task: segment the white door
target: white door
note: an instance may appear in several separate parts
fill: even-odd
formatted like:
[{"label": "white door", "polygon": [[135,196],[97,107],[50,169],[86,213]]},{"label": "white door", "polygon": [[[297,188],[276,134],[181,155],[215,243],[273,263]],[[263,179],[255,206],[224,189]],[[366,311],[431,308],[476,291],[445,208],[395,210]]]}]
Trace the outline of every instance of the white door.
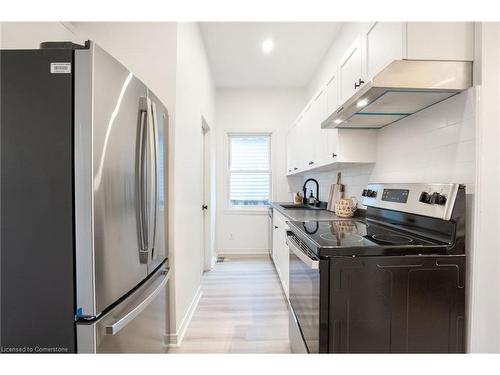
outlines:
[{"label": "white door", "polygon": [[291,127],[287,133],[286,138],[286,150],[287,170],[287,175],[293,173],[293,157],[292,159],[293,151],[293,136],[294,128],[296,127]]},{"label": "white door", "polygon": [[290,155],[292,167],[292,173],[294,173],[298,172],[300,165],[299,161],[300,159],[299,155],[300,149],[300,141],[298,131],[299,133],[299,120],[298,120],[294,127],[291,129],[290,134],[291,139],[290,146],[290,150],[291,155]]},{"label": "white door", "polygon": [[300,124],[299,139],[300,144],[302,145],[300,154],[300,166],[299,166],[302,170],[306,170],[310,168],[314,163],[313,146],[313,138],[312,113],[311,106],[312,108],[312,103],[305,108],[302,120]]},{"label": "white door", "polygon": [[[328,117],[337,110],[340,104],[339,97],[339,84],[338,71],[336,68],[331,77],[327,83],[325,88],[326,100],[326,114],[325,118]],[[338,149],[337,145],[338,131],[337,129],[325,129],[327,146],[326,153],[323,160],[328,163],[338,160]]]},{"label": "white door", "polygon": [[336,111],[339,105],[339,95],[338,76],[337,69],[331,77],[327,83],[325,88],[326,96],[326,114],[325,119],[331,115],[335,111]]},{"label": "white door", "polygon": [[339,69],[340,101],[343,103],[351,97],[364,82],[362,68],[362,53],[361,49],[362,45],[361,41],[361,37],[358,37],[354,43],[349,48],[344,55],[340,63]]},{"label": "white door", "polygon": [[313,142],[314,166],[321,165],[327,161],[328,149],[328,137],[331,129],[322,129],[321,126],[322,121],[325,120],[327,111],[327,102],[326,87],[324,87],[316,96],[313,103]]},{"label": "white door", "polygon": [[404,22],[376,22],[369,28],[365,38],[366,62],[366,76],[369,80],[394,60],[398,60],[403,58],[404,40],[403,36]]}]

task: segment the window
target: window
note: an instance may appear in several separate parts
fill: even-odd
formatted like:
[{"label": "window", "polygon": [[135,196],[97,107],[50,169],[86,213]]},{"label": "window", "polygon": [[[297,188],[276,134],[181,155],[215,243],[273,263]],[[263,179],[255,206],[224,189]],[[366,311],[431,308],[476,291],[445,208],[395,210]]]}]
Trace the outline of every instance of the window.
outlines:
[{"label": "window", "polygon": [[270,142],[270,134],[229,134],[229,202],[230,206],[263,206],[268,204],[270,199],[271,181]]}]

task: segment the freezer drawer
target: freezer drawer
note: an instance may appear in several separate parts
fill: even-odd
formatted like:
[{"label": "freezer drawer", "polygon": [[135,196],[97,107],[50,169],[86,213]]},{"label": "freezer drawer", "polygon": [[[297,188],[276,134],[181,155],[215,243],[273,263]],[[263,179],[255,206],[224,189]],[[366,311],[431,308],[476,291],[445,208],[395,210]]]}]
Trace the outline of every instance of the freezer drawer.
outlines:
[{"label": "freezer drawer", "polygon": [[165,353],[167,349],[166,341],[168,329],[168,284],[170,273],[168,269],[161,267],[142,285],[128,297],[102,317],[92,322],[77,322],[77,348],[79,353]]}]

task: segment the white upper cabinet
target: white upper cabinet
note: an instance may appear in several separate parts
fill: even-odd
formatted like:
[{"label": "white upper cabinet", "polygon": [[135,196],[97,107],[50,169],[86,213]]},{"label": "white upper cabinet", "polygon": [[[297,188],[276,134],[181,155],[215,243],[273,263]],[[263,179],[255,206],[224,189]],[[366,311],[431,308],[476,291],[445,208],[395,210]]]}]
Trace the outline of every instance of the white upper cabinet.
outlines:
[{"label": "white upper cabinet", "polygon": [[314,164],[313,146],[314,134],[314,125],[312,106],[312,102],[305,108],[302,120],[300,124],[298,141],[300,153],[299,162],[299,168],[303,170],[307,169]]},{"label": "white upper cabinet", "polygon": [[474,22],[373,22],[365,34],[361,36],[363,43],[365,75],[368,81],[393,61],[402,59],[415,60],[437,60],[472,61],[474,52]]},{"label": "white upper cabinet", "polygon": [[333,132],[329,131],[332,129],[321,129],[321,122],[327,117],[328,94],[327,87],[325,85],[315,97],[313,104],[314,131],[313,133],[314,140],[313,145],[314,163],[322,165],[326,162],[331,160],[331,156],[332,152],[331,148]]},{"label": "white upper cabinet", "polygon": [[404,58],[416,60],[444,60],[467,61],[473,61],[474,57],[474,22],[405,22],[406,42],[406,54]]},{"label": "white upper cabinet", "polygon": [[405,23],[401,22],[374,22],[364,37],[365,59],[366,78],[369,80],[394,60],[402,59],[404,55],[404,27]]},{"label": "white upper cabinet", "polygon": [[301,156],[300,131],[301,131],[302,115],[300,115],[295,124],[290,130],[289,135],[289,142],[287,143],[287,147],[292,147],[291,152],[287,151],[289,155],[290,165],[288,169],[291,170],[287,173],[296,173],[300,171],[301,164],[302,164],[300,160]]},{"label": "white upper cabinet", "polygon": [[344,102],[353,95],[358,88],[363,84],[365,80],[363,77],[363,69],[362,38],[358,37],[345,53],[339,64],[339,85],[340,89],[339,93],[340,101]]},{"label": "white upper cabinet", "polygon": [[296,123],[292,128],[290,128],[286,135],[286,148],[287,174],[291,174],[294,170],[294,166],[293,159],[295,147],[293,143],[294,143],[294,135],[296,127]]},{"label": "white upper cabinet", "polygon": [[335,71],[330,78],[326,84],[325,88],[326,100],[326,112],[322,121],[331,113],[336,110],[339,104],[339,98],[338,77],[338,73],[336,68]]}]

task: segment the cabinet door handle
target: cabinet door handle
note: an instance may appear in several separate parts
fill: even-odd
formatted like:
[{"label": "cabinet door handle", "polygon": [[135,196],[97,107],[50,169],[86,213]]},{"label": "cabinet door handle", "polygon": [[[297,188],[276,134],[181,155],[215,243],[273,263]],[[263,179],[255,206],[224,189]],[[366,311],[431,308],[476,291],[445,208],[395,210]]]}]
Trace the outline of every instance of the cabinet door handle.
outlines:
[{"label": "cabinet door handle", "polygon": [[278,229],[278,226],[275,225],[274,228],[277,229]]},{"label": "cabinet door handle", "polygon": [[336,153],[332,153],[332,158],[334,158],[338,156]]},{"label": "cabinet door handle", "polygon": [[361,85],[365,83],[361,78],[360,78],[357,83],[354,83],[354,88],[356,89],[360,87]]},{"label": "cabinet door handle", "polygon": [[314,164],[314,161],[311,161],[307,164],[312,165]]},{"label": "cabinet door handle", "polygon": [[296,167],[294,167],[294,170],[298,170],[298,168]]}]

